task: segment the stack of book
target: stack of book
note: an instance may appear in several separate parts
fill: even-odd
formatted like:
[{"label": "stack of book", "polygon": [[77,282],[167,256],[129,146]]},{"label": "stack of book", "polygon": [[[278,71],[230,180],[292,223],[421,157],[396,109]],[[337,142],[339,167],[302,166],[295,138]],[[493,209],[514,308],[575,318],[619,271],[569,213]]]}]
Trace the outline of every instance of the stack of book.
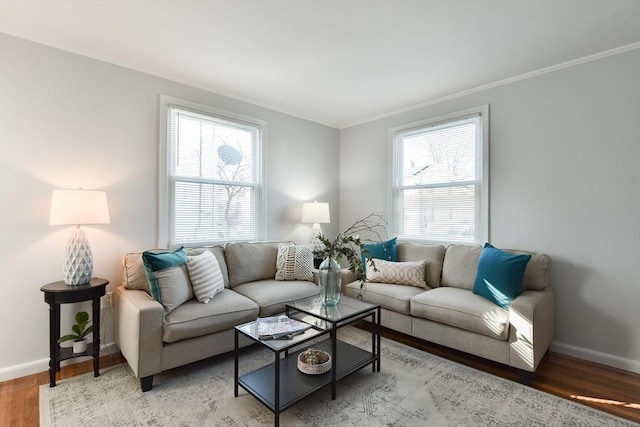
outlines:
[{"label": "stack of book", "polygon": [[258,318],[257,321],[258,338],[262,340],[275,339],[291,339],[293,336],[304,333],[307,329],[311,328],[311,325],[289,318],[284,315],[276,316],[262,318]]}]

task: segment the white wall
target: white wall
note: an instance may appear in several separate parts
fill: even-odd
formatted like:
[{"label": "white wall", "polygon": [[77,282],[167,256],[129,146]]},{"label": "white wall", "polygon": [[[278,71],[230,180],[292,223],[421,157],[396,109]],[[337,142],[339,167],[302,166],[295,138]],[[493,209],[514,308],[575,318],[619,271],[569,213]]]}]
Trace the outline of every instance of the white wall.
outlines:
[{"label": "white wall", "polygon": [[[640,53],[636,50],[342,130],[337,130],[191,87],[0,34],[0,381],[48,369],[48,312],[40,286],[61,279],[61,260],[71,228],[48,226],[51,189],[78,186],[108,191],[112,224],[86,228],[95,258],[95,275],[110,279],[109,291],[120,283],[120,259],[123,253],[153,247],[156,243],[158,97],[164,94],[267,121],[268,238],[308,239],[309,226],[300,224],[301,200],[329,201],[333,222],[322,227],[327,234],[336,235],[339,219],[342,227],[373,211],[387,215],[387,185],[389,158],[388,128],[484,104],[490,104],[491,241],[497,245],[547,252],[553,259],[552,285],[558,294],[555,350],[640,372],[640,108]],[[103,342],[113,342],[112,312],[106,310]],[[67,326],[78,307],[63,306]]]},{"label": "white wall", "polygon": [[[8,36],[0,36],[0,381],[44,370],[48,368],[48,311],[40,286],[62,279],[61,266],[64,248],[72,227],[47,225],[52,189],[81,187],[107,190],[112,224],[85,227],[94,255],[94,275],[110,280],[109,291],[120,284],[120,261],[123,253],[157,246],[158,105],[160,93],[267,121],[267,239],[289,238],[300,242],[308,241],[310,226],[300,223],[302,201],[329,201],[334,222],[322,227],[329,236],[337,232],[339,178],[337,174],[339,134],[338,130],[173,82]],[[113,321],[111,309],[104,312],[102,343],[113,343]],[[70,328],[72,314],[81,308],[89,309],[91,304],[63,305],[63,331]]]},{"label": "white wall", "polygon": [[388,219],[389,128],[419,120],[486,104],[490,105],[490,240],[499,247],[518,248],[548,253],[553,259],[552,285],[557,294],[555,350],[602,363],[640,372],[640,50],[632,51],[490,89],[350,128],[341,131],[341,226],[373,211],[383,213]]}]

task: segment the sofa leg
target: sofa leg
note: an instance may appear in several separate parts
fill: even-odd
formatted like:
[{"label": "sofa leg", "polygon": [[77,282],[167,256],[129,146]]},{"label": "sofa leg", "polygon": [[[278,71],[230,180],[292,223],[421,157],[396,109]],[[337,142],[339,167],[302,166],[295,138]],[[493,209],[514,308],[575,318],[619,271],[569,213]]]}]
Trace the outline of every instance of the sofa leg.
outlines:
[{"label": "sofa leg", "polygon": [[153,375],[141,378],[140,379],[140,383],[142,392],[145,392],[151,390],[153,385]]},{"label": "sofa leg", "polygon": [[519,382],[524,385],[529,386],[533,385],[532,384],[533,372],[528,371],[520,369],[518,369],[519,377]]}]

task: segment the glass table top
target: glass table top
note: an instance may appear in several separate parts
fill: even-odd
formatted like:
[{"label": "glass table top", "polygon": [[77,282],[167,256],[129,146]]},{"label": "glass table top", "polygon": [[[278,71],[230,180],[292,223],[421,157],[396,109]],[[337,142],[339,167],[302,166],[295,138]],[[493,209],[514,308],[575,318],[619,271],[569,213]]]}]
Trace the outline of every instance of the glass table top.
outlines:
[{"label": "glass table top", "polygon": [[287,350],[295,346],[325,333],[334,328],[341,322],[375,310],[380,306],[343,295],[336,306],[323,306],[319,296],[315,296],[292,302],[287,304],[291,317],[309,324],[313,327],[289,339],[259,340],[256,321],[236,326],[237,330],[259,342],[275,351]]},{"label": "glass table top", "polygon": [[379,304],[370,303],[343,295],[335,306],[327,306],[323,305],[319,296],[310,297],[286,304],[289,308],[312,316],[318,319],[333,323],[337,323],[370,311],[379,307]]}]

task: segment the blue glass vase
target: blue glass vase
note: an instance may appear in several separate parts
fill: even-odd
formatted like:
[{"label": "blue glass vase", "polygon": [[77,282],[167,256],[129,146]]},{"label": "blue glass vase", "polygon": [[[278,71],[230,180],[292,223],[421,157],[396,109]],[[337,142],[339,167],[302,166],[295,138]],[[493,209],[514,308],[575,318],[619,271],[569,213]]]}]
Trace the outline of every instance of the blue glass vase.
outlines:
[{"label": "blue glass vase", "polygon": [[327,306],[336,306],[341,296],[341,279],[340,266],[336,260],[331,257],[326,257],[319,267],[319,284],[320,298],[323,304]]}]

